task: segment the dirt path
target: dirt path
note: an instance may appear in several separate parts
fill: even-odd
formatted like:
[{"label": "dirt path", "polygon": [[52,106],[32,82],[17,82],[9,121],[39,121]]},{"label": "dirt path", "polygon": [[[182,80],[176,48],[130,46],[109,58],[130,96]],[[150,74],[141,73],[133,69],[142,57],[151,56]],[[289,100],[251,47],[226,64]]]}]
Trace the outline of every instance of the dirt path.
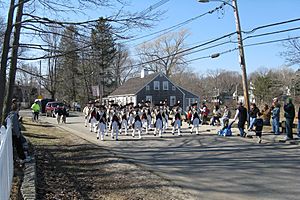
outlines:
[{"label": "dirt path", "polygon": [[109,199],[125,199],[137,200],[146,199],[162,199],[190,199],[189,195],[184,193],[180,188],[176,187],[170,182],[136,165],[114,155],[110,152],[69,133],[48,124],[32,124],[27,122],[25,125],[26,131],[23,132],[27,136],[34,146],[37,163],[37,199]]}]

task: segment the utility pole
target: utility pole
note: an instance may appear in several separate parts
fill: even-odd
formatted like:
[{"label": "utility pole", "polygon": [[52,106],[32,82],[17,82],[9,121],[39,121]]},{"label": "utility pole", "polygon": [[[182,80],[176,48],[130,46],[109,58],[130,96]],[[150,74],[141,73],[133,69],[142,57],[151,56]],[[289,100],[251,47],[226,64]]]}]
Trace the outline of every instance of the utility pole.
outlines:
[{"label": "utility pole", "polygon": [[[248,89],[247,76],[245,58],[243,44],[241,28],[240,21],[237,4],[237,0],[232,0],[232,4],[231,4],[224,0],[197,0],[202,3],[207,3],[211,1],[221,2],[233,8],[234,12],[235,21],[236,25],[236,29],[238,38],[239,60],[242,72],[242,80],[244,99],[244,103],[247,110],[248,111],[250,110],[249,97]],[[217,57],[221,54],[217,53],[215,54],[214,54],[210,57],[215,58]]]},{"label": "utility pole", "polygon": [[239,57],[239,61],[241,66],[242,74],[242,81],[244,97],[245,107],[246,107],[248,112],[249,112],[250,108],[249,101],[249,97],[248,86],[246,68],[245,58],[243,44],[241,29],[239,15],[238,11],[237,2],[236,0],[232,0],[232,5],[234,9],[234,13],[236,22],[236,27],[238,38]]}]

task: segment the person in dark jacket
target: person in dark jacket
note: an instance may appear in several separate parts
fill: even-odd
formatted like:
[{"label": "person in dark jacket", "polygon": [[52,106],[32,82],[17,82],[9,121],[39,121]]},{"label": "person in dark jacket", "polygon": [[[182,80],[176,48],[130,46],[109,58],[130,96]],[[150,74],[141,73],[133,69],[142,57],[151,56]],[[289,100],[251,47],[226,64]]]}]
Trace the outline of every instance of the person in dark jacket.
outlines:
[{"label": "person in dark jacket", "polygon": [[290,140],[293,139],[293,130],[292,132],[294,117],[295,119],[295,108],[292,102],[292,99],[288,97],[287,102],[284,106],[284,116],[286,120],[286,140]]},{"label": "person in dark jacket", "polygon": [[250,120],[250,125],[248,130],[252,131],[254,125],[258,114],[260,111],[256,105],[255,103],[251,103],[250,108],[249,114]]},{"label": "person in dark jacket", "polygon": [[246,133],[244,131],[244,127],[247,120],[247,109],[243,106],[244,105],[240,102],[236,111],[236,116],[235,114],[234,120],[235,122],[238,118],[238,128],[240,132],[240,136],[243,137],[247,136],[246,135]]},{"label": "person in dark jacket", "polygon": [[8,119],[9,119],[11,124],[12,130],[12,141],[13,145],[16,149],[17,154],[20,160],[21,160],[20,163],[23,164],[25,162],[29,162],[31,161],[31,157],[25,154],[22,143],[22,138],[24,138],[23,134],[22,136],[21,128],[19,120],[18,108],[17,104],[15,104],[13,103],[11,107],[11,111],[8,115],[5,121],[8,125]]},{"label": "person in dark jacket", "polygon": [[258,115],[257,119],[256,119],[254,124],[256,136],[257,138],[257,143],[261,143],[262,139],[260,138],[262,138],[262,134],[264,122],[262,118],[262,113],[259,112]]}]

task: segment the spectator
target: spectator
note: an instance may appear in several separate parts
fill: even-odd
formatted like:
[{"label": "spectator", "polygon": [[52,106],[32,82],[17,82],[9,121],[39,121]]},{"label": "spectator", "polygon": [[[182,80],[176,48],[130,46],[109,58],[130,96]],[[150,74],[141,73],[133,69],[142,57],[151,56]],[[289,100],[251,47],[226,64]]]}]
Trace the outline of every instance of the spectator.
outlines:
[{"label": "spectator", "polygon": [[228,126],[230,117],[231,117],[231,113],[227,105],[225,105],[224,108],[224,112],[222,117],[221,120],[222,129]]},{"label": "spectator", "polygon": [[37,98],[31,107],[33,115],[33,121],[38,122],[39,115],[40,109],[40,105],[38,103],[39,99],[38,101]]},{"label": "spectator", "polygon": [[58,104],[55,110],[56,117],[58,125],[60,123],[63,113],[63,109],[61,108],[60,107]]},{"label": "spectator", "polygon": [[270,107],[266,104],[265,104],[263,109],[262,110],[262,118],[265,126],[266,125],[272,125],[270,124],[271,114],[271,108],[268,108]]},{"label": "spectator", "polygon": [[202,105],[201,113],[202,119],[202,125],[206,124],[208,118],[209,110],[204,102]]},{"label": "spectator", "polygon": [[210,125],[215,126],[216,121],[217,122],[220,123],[221,112],[218,105],[215,105],[213,111],[213,115],[211,120]]},{"label": "spectator", "polygon": [[66,124],[67,111],[66,106],[63,106],[62,111],[62,117],[61,120],[62,118],[62,123]]},{"label": "spectator", "polygon": [[262,136],[262,132],[264,123],[262,117],[262,112],[261,114],[259,111],[258,116],[254,123],[255,131],[257,139],[257,143],[261,143],[262,139],[261,140]]},{"label": "spectator", "polygon": [[7,122],[7,120],[10,119],[12,126],[12,135],[13,145],[16,149],[19,159],[21,159],[20,163],[29,162],[31,161],[31,158],[28,156],[26,156],[23,148],[22,141],[23,136],[21,132],[21,128],[19,120],[18,109],[18,108],[17,104],[13,103],[11,107],[11,111],[8,115],[6,119],[6,124]]},{"label": "spectator", "polygon": [[292,98],[289,98],[288,97],[287,102],[284,106],[284,116],[286,120],[286,134],[287,134],[285,138],[286,140],[290,140],[293,139],[293,132],[292,127],[293,129],[293,124],[295,116],[295,108],[292,102]]},{"label": "spectator", "polygon": [[239,120],[238,123],[238,128],[240,132],[240,136],[243,137],[247,136],[246,135],[246,133],[244,131],[244,127],[247,120],[247,110],[243,105],[240,101],[240,103],[238,105],[234,119],[234,121]]},{"label": "spectator", "polygon": [[275,135],[279,135],[280,133],[279,128],[280,112],[280,104],[278,103],[274,103],[273,101],[272,111],[271,109],[272,125],[272,131]]},{"label": "spectator", "polygon": [[253,127],[257,117],[257,114],[260,112],[255,103],[251,103],[250,108],[249,114],[250,120],[250,125],[248,130],[251,131],[252,131]]}]

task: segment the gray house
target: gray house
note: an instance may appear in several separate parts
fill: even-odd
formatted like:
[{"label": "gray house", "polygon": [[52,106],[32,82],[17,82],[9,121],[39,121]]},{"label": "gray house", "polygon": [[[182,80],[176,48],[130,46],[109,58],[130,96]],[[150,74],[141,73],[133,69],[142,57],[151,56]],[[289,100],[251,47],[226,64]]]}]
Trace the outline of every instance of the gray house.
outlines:
[{"label": "gray house", "polygon": [[146,74],[143,70],[140,77],[132,78],[130,79],[105,98],[104,100],[109,101],[113,101],[120,104],[124,105],[128,103],[132,102],[136,105],[143,101],[150,101],[153,105],[165,100],[166,99],[169,106],[173,106],[175,104],[179,101],[181,102],[181,106],[185,109],[193,103],[200,102],[200,98],[195,94],[175,84],[162,73],[163,72],[158,73]]}]

